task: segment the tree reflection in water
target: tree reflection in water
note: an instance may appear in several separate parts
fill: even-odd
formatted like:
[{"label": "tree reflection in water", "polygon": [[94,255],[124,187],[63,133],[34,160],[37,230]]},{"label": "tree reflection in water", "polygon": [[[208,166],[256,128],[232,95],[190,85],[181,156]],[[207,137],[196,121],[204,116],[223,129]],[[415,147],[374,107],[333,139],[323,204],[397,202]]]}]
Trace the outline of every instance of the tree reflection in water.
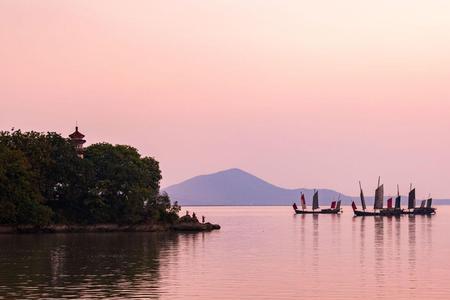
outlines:
[{"label": "tree reflection in water", "polygon": [[179,235],[168,233],[92,233],[88,234],[21,235],[0,235],[0,299],[21,298],[73,298],[92,297],[125,298],[129,297],[158,298],[162,291],[159,283],[161,275],[160,271],[167,266],[168,261],[167,256],[177,256],[177,245],[179,241]]}]

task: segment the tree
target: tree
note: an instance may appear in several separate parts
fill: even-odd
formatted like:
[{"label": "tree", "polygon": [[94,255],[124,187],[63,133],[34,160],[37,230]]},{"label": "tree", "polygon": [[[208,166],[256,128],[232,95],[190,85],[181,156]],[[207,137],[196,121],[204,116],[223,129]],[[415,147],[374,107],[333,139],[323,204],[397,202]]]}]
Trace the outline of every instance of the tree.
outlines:
[{"label": "tree", "polygon": [[176,200],[172,206],[169,196],[165,191],[156,197],[154,201],[146,203],[145,207],[147,212],[146,216],[152,218],[150,219],[159,220],[171,223],[178,219],[178,214],[181,209]]},{"label": "tree", "polygon": [[4,131],[0,132],[0,143],[11,149],[20,150],[25,154],[33,172],[36,176],[37,184],[42,195],[46,201],[54,201],[64,199],[70,185],[77,180],[81,163],[81,159],[77,156],[74,148],[68,140],[53,132],[41,133],[32,131],[23,133],[19,130],[10,132]]},{"label": "tree", "polygon": [[52,215],[52,210],[41,203],[44,200],[37,188],[36,179],[31,169],[31,167],[24,153],[19,150],[14,149],[10,149],[0,143],[0,224],[22,224],[45,225],[50,222]]},{"label": "tree", "polygon": [[105,143],[91,145],[85,149],[84,160],[78,157],[74,148],[70,141],[55,133],[22,132],[18,130],[10,132],[0,131],[0,223],[17,224],[45,224],[51,221],[55,223],[137,223],[147,221],[160,221],[167,222],[177,218],[177,210],[171,206],[168,194],[159,195],[161,175],[159,164],[153,157],[141,157],[135,148],[124,145],[113,145]]},{"label": "tree", "polygon": [[91,145],[85,149],[85,160],[89,162],[93,171],[93,176],[90,180],[89,189],[89,196],[86,203],[89,208],[90,216],[96,222],[105,222],[136,223],[145,219],[146,213],[144,206],[149,203],[155,203],[159,192],[159,183],[161,179],[161,174],[158,162],[152,158],[146,157],[142,158],[136,149],[130,146],[118,145],[115,146],[105,143]]}]

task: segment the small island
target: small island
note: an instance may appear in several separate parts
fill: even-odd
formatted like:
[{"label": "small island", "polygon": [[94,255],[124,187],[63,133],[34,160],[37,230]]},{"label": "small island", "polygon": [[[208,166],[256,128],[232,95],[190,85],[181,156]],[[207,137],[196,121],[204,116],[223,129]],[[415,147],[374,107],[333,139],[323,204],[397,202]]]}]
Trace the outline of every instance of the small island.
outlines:
[{"label": "small island", "polygon": [[67,139],[56,133],[24,132],[18,130],[0,131],[0,233],[45,232],[102,232],[125,231],[205,231],[220,229],[219,225],[201,222],[190,216],[179,217],[180,207],[176,201],[172,204],[167,193],[160,193],[161,172],[158,161],[151,157],[142,157],[135,147],[124,145],[114,145],[107,143],[99,143],[84,147],[84,136],[77,128]]}]

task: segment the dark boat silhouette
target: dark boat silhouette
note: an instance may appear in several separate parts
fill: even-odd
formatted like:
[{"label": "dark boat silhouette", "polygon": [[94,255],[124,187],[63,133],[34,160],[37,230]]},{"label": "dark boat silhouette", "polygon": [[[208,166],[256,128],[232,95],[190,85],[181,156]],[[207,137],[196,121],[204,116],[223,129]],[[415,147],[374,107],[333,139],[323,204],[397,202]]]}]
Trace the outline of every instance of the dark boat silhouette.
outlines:
[{"label": "dark boat silhouette", "polygon": [[436,213],[436,208],[432,208],[432,199],[431,197],[426,200],[422,200],[420,207],[416,207],[416,195],[415,188],[413,189],[411,184],[410,191],[408,197],[408,210],[403,212],[404,214],[415,215],[431,215]]},{"label": "dark boat silhouette", "polygon": [[315,191],[313,197],[312,206],[312,210],[307,210],[307,208],[304,194],[302,193],[300,198],[301,210],[297,207],[296,203],[293,204],[293,208],[296,214],[338,214],[342,212],[341,206],[341,202],[340,198],[336,201],[332,201],[330,208],[324,209],[319,209],[319,200],[318,191]]},{"label": "dark boat silhouette", "polygon": [[374,211],[366,211],[366,207],[365,200],[362,188],[360,182],[360,195],[361,203],[363,210],[358,210],[355,202],[352,202],[352,206],[355,216],[399,216],[403,214],[418,215],[430,215],[436,213],[436,209],[432,207],[432,198],[430,198],[421,202],[421,206],[417,208],[416,207],[415,189],[410,188],[410,191],[408,197],[408,210],[401,209],[401,197],[399,191],[399,187],[397,184],[397,196],[395,200],[395,206],[393,207],[392,198],[388,199],[386,208],[383,207],[384,193],[384,186],[380,184],[380,177],[378,180],[378,186],[375,192],[374,207]]},{"label": "dark boat silhouette", "polygon": [[366,205],[363,191],[361,186],[361,182],[359,182],[360,188],[360,196],[362,208],[364,210],[358,210],[356,205],[353,200],[352,205],[353,211],[355,216],[400,216],[403,212],[400,206],[400,201],[399,194],[397,198],[396,197],[395,207],[392,206],[392,198],[388,199],[388,204],[386,208],[383,207],[384,197],[384,186],[382,183],[380,186],[380,178],[379,176],[378,181],[377,189],[375,190],[375,194],[373,211],[366,211],[367,208]]}]

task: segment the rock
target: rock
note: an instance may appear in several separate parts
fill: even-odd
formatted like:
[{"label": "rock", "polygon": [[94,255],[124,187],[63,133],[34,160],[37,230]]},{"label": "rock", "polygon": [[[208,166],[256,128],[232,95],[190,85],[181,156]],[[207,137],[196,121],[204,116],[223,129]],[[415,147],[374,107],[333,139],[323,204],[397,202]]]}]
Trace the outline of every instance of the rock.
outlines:
[{"label": "rock", "polygon": [[216,224],[212,224],[208,222],[206,223],[200,223],[198,219],[196,217],[192,217],[189,215],[185,215],[181,217],[180,217],[176,223],[172,225],[171,229],[177,231],[208,231],[220,229],[220,225]]}]

